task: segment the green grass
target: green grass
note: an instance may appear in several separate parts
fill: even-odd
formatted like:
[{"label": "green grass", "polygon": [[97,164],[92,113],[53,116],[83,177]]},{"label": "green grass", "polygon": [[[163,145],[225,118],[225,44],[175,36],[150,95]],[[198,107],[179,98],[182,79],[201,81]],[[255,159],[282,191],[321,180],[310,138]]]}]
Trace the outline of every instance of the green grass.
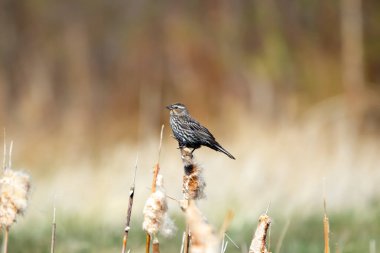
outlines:
[{"label": "green grass", "polygon": [[[91,252],[120,252],[123,233],[123,223],[118,226],[106,224],[95,217],[85,218],[74,215],[63,217],[57,219],[56,252],[86,253]],[[373,239],[380,241],[380,207],[379,203],[374,203],[369,207],[360,211],[344,210],[340,212],[335,211],[329,214],[330,226],[330,246],[332,253],[339,246],[341,252],[349,253],[360,252],[369,252],[369,241]],[[323,213],[307,216],[301,214],[293,215],[280,252],[299,252],[318,253],[323,252]],[[21,220],[10,232],[9,252],[16,253],[22,252],[37,253],[50,252],[51,223],[47,222],[43,224],[36,223],[23,225]],[[241,227],[230,227],[228,233],[239,246],[248,247],[257,224],[257,217],[252,217]],[[182,214],[175,218],[178,230],[174,237],[170,238],[159,237],[161,252],[179,252],[184,225]],[[145,235],[141,228],[141,220],[132,220],[132,228],[129,235],[128,246],[134,252],[144,252]],[[286,220],[282,215],[274,210],[272,216],[272,225],[270,233],[270,250],[274,251]],[[241,249],[236,249],[230,242],[226,252],[235,253],[241,252]]]}]

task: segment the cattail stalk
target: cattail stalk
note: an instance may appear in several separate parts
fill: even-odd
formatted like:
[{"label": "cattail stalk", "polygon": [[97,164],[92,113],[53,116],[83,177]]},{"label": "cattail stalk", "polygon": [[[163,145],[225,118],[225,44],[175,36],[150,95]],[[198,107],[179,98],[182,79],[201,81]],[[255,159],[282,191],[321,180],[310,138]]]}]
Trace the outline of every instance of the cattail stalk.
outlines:
[{"label": "cattail stalk", "polygon": [[6,131],[4,127],[3,136],[4,140],[3,147],[3,162],[2,167],[4,171],[6,168],[6,153],[7,149],[6,140]]},{"label": "cattail stalk", "polygon": [[[188,206],[190,200],[195,200],[205,198],[204,189],[206,184],[202,175],[202,169],[195,161],[192,153],[190,149],[185,147],[180,149],[181,155],[182,160],[184,168],[183,185],[182,190],[185,202],[186,200],[185,206]],[[191,232],[189,227],[187,223],[186,228],[186,236],[184,242],[184,253],[188,253],[189,252],[191,237]]]},{"label": "cattail stalk", "polygon": [[7,253],[8,246],[9,230],[10,227],[8,226],[6,227],[5,227],[4,231],[3,246],[3,253]]},{"label": "cattail stalk", "polygon": [[[153,179],[151,192],[152,194],[156,192],[156,184],[157,178],[160,168],[158,163],[157,163],[154,168],[153,171]],[[151,236],[147,231],[146,236],[146,253],[149,253],[150,249],[150,246]]]},{"label": "cattail stalk", "polygon": [[[144,216],[143,228],[147,233],[151,237],[154,239],[153,242],[158,242],[158,238],[156,237],[160,231],[164,236],[171,236],[176,228],[173,222],[170,218],[167,211],[168,211],[167,198],[163,182],[163,176],[158,173],[156,183],[156,191],[150,195],[145,204],[143,212]],[[152,238],[149,238],[149,244],[152,239]]]},{"label": "cattail stalk", "polygon": [[[153,176],[151,192],[152,194],[156,192],[156,185],[157,177],[159,173],[160,168],[159,166],[159,162],[161,150],[162,144],[163,135],[164,125],[162,125],[161,130],[160,137],[160,141],[158,150],[158,154],[157,163],[154,167],[153,172]],[[150,249],[150,246],[151,236],[147,231],[146,234],[146,253],[149,253]]]},{"label": "cattail stalk", "polygon": [[182,240],[180,253],[183,253],[184,251],[185,239],[187,236],[186,230],[185,232],[183,232]]},{"label": "cattail stalk", "polygon": [[249,249],[249,253],[268,253],[268,251],[266,247],[266,241],[268,233],[268,230],[270,226],[271,222],[271,220],[269,216],[265,214],[264,214],[259,217],[259,223],[256,230]]},{"label": "cattail stalk", "polygon": [[11,141],[9,151],[8,166],[7,168],[11,168],[12,166],[12,153],[13,145],[13,141]]},{"label": "cattail stalk", "polygon": [[330,252],[329,243],[329,221],[326,210],[326,201],[324,198],[324,216],[323,220],[324,230],[324,253],[328,253]]},{"label": "cattail stalk", "polygon": [[53,253],[54,253],[55,249],[56,233],[56,208],[54,205],[53,210],[53,215],[52,228],[51,243],[51,247],[50,252]]},{"label": "cattail stalk", "polygon": [[323,178],[323,196],[324,214],[323,222],[324,230],[324,253],[328,253],[330,252],[329,243],[329,234],[330,230],[329,229],[329,220],[327,214],[326,193],[325,178]]},{"label": "cattail stalk", "polygon": [[[182,252],[187,253],[189,252],[191,238],[190,229],[188,224],[186,224],[185,234],[184,243],[184,251]],[[187,201],[189,201],[188,199]]]},{"label": "cattail stalk", "polygon": [[153,241],[152,246],[152,253],[160,253],[159,245],[159,241],[155,238]]},{"label": "cattail stalk", "polygon": [[150,233],[146,233],[146,245],[145,252],[148,253],[150,252],[150,244],[151,238],[149,234]]},{"label": "cattail stalk", "polygon": [[[194,199],[197,195],[197,190],[195,189],[199,188],[195,185],[196,180],[193,180],[190,175],[194,173],[194,167],[193,156],[190,150],[181,148],[180,150],[181,152],[181,156],[184,166],[184,171],[185,173],[183,177],[183,186],[182,191],[184,195],[185,206],[188,207],[189,205],[189,201],[190,199]],[[183,247],[183,251],[184,253],[188,253],[189,251],[191,238],[190,229],[188,223],[186,224],[184,242]]]},{"label": "cattail stalk", "polygon": [[136,159],[134,175],[133,183],[130,189],[129,196],[128,208],[127,213],[126,225],[124,231],[123,243],[122,248],[122,253],[126,253],[127,244],[130,227],[130,222],[132,210],[134,194],[135,190],[135,182],[137,169],[138,157],[137,155]]},{"label": "cattail stalk", "polygon": [[[226,250],[228,244],[228,240],[225,241],[225,239],[227,236],[226,232],[234,216],[233,212],[230,210],[229,210],[225,217],[221,228],[219,233],[219,237],[220,237],[224,238],[222,239],[221,248],[221,252],[224,253]],[[237,246],[236,243],[235,246]],[[239,248],[238,246],[237,248]]]}]

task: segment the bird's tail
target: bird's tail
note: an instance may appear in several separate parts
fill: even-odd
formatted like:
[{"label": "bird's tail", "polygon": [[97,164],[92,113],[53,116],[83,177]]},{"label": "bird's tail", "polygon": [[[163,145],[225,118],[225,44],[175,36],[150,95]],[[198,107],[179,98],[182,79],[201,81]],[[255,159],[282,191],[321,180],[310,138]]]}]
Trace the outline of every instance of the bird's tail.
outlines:
[{"label": "bird's tail", "polygon": [[230,158],[235,160],[235,157],[231,154],[219,144],[217,144],[214,149],[217,151],[221,152],[225,154]]}]

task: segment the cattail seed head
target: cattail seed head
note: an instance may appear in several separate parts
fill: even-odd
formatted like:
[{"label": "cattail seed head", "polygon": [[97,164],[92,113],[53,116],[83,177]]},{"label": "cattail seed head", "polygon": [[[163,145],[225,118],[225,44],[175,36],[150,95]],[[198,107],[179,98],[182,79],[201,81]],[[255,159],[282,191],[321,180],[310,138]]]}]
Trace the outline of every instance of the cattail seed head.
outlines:
[{"label": "cattail seed head", "polygon": [[266,242],[267,232],[271,223],[271,219],[268,215],[264,214],[259,217],[259,223],[256,230],[252,241],[249,249],[249,253],[269,253],[266,247]]},{"label": "cattail seed head", "polygon": [[168,209],[165,190],[163,184],[163,176],[158,173],[156,183],[156,191],[152,193],[146,202],[143,211],[144,216],[143,227],[144,230],[151,235],[156,235],[160,231],[165,236],[169,236],[173,234],[175,230],[175,226],[173,221],[170,218],[167,213]]},{"label": "cattail seed head", "polygon": [[206,197],[204,190],[206,186],[206,183],[203,177],[202,173],[202,169],[198,164],[194,164],[191,166],[191,170],[188,170],[188,174],[187,172],[183,177],[183,186],[182,190],[185,199],[201,199]]},{"label": "cattail seed head", "polygon": [[194,161],[194,158],[189,148],[185,148],[181,150],[182,159],[184,167],[183,185],[182,190],[185,199],[189,200],[192,199],[201,199],[206,197],[204,191],[206,184],[202,174],[203,171],[200,165]]},{"label": "cattail seed head", "polygon": [[29,175],[23,172],[17,171],[8,168],[3,171],[0,180],[0,226],[9,227],[16,221],[17,215],[23,214],[27,207],[27,200],[28,194],[30,187],[30,179]]}]

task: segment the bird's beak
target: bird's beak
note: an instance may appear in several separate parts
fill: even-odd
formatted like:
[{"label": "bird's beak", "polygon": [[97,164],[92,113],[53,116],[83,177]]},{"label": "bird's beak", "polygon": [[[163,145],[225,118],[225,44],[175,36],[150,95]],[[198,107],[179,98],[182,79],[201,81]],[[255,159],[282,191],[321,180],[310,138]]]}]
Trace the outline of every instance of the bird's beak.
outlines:
[{"label": "bird's beak", "polygon": [[172,107],[173,106],[169,105],[165,107],[169,110],[172,110]]}]

